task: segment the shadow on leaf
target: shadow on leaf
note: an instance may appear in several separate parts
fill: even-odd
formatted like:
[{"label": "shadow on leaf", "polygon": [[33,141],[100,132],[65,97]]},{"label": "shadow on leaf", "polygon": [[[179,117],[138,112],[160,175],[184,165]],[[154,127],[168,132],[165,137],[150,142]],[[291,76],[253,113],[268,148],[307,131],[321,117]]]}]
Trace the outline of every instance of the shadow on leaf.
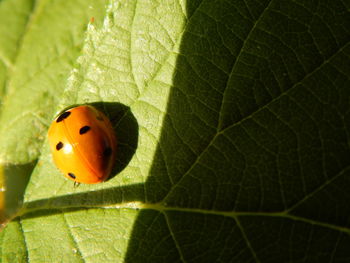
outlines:
[{"label": "shadow on leaf", "polygon": [[120,103],[110,102],[95,102],[90,104],[95,107],[99,110],[105,113],[110,120],[114,128],[117,138],[117,147],[116,162],[113,169],[109,180],[111,179],[121,172],[127,166],[135,152],[138,144],[138,133],[139,127],[136,119],[130,110],[130,108]]}]

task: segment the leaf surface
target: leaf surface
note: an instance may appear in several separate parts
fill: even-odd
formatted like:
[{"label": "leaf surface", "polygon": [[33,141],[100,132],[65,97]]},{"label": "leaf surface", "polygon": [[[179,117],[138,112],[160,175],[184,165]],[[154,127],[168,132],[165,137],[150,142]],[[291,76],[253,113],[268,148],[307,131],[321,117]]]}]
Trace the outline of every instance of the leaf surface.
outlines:
[{"label": "leaf surface", "polygon": [[[350,33],[349,6],[343,1],[187,1],[110,1],[102,21],[88,24],[81,49],[76,49],[63,37],[60,49],[70,53],[72,63],[60,64],[60,71],[47,65],[35,81],[42,83],[34,97],[46,114],[41,116],[39,110],[29,119],[43,122],[40,129],[19,130],[1,138],[0,153],[10,162],[25,163],[39,158],[26,188],[23,208],[1,233],[1,256],[4,262],[41,262],[122,262],[348,262],[350,258],[350,207],[349,131],[350,127]],[[59,173],[52,162],[45,133],[53,115],[69,105],[91,103],[106,113],[113,123],[118,139],[117,163],[110,180],[97,185],[80,185],[77,189]],[[20,89],[21,85],[32,85],[30,79],[14,71],[14,79],[6,92],[0,121],[5,124],[0,130],[0,134],[6,134],[5,130],[24,124],[18,112],[11,112],[11,106],[28,103],[25,94],[34,94],[32,89]],[[28,32],[23,35],[33,46],[45,46],[45,41]],[[42,53],[34,49],[29,55],[41,59]],[[59,75],[68,82],[55,86]],[[85,14],[83,8],[66,8]],[[43,13],[42,18],[59,24]],[[11,89],[18,89],[18,96],[11,95]],[[70,1],[72,5],[84,3],[77,1]],[[38,140],[34,133],[44,137]]]}]

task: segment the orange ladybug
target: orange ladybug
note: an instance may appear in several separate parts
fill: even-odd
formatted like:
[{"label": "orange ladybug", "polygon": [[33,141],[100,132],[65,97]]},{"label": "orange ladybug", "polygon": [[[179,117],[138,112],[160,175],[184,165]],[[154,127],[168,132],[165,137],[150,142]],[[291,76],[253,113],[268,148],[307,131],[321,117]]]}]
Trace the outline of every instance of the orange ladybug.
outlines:
[{"label": "orange ladybug", "polygon": [[104,181],[109,175],[114,164],[116,151],[116,137],[111,123],[105,115],[92,106],[84,105],[69,109],[60,114],[51,124],[48,134],[50,147],[55,164],[64,174],[68,178],[72,180],[76,183],[81,183],[92,184]]}]

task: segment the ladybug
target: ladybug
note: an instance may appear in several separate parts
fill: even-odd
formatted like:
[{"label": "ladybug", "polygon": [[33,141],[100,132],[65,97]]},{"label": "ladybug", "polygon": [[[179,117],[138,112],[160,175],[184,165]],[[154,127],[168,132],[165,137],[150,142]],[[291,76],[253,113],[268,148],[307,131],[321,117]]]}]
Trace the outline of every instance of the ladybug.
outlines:
[{"label": "ladybug", "polygon": [[48,134],[50,147],[53,158],[56,165],[64,174],[68,178],[74,181],[75,185],[81,183],[91,184],[103,182],[109,175],[114,164],[116,151],[116,137],[111,123],[106,116],[95,108],[89,105],[83,105],[77,107],[71,108],[60,114],[51,124]]}]

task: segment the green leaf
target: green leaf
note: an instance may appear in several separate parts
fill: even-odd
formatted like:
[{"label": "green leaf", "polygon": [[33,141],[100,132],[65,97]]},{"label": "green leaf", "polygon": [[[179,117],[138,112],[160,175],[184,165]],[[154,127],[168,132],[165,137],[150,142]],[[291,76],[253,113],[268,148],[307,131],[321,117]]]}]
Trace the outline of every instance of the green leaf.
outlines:
[{"label": "green leaf", "polygon": [[49,123],[55,111],[54,105],[59,102],[69,74],[81,50],[88,21],[92,15],[99,17],[103,14],[105,1],[79,0],[63,2],[59,1],[39,1],[5,0],[0,3],[0,13],[3,20],[0,27],[2,38],[0,42],[0,59],[4,68],[0,83],[2,87],[2,105],[0,115],[1,126],[0,131],[0,159],[2,163],[13,164],[21,164],[31,162],[37,159],[40,154],[42,145]]},{"label": "green leaf", "polygon": [[[0,234],[1,247],[0,254],[3,262],[264,262],[350,262],[350,227],[350,191],[350,35],[349,4],[343,1],[187,1],[112,1],[104,11],[99,5],[91,15],[90,4],[83,1],[36,2],[33,8],[28,7],[31,26],[15,31],[22,43],[12,56],[1,41],[1,53],[12,58],[13,69],[2,75],[5,85],[0,121],[0,156],[3,163],[25,165],[38,159],[33,171],[28,168],[29,181],[23,194],[24,206]],[[118,152],[116,166],[109,181],[96,185],[81,185],[77,188],[60,174],[53,164],[45,135],[50,122],[58,112],[68,106],[89,102],[106,113],[114,125],[118,140]],[[47,34],[55,35],[57,45],[50,51]],[[90,16],[103,17],[86,26]],[[0,3],[6,11],[7,0]]]}]

